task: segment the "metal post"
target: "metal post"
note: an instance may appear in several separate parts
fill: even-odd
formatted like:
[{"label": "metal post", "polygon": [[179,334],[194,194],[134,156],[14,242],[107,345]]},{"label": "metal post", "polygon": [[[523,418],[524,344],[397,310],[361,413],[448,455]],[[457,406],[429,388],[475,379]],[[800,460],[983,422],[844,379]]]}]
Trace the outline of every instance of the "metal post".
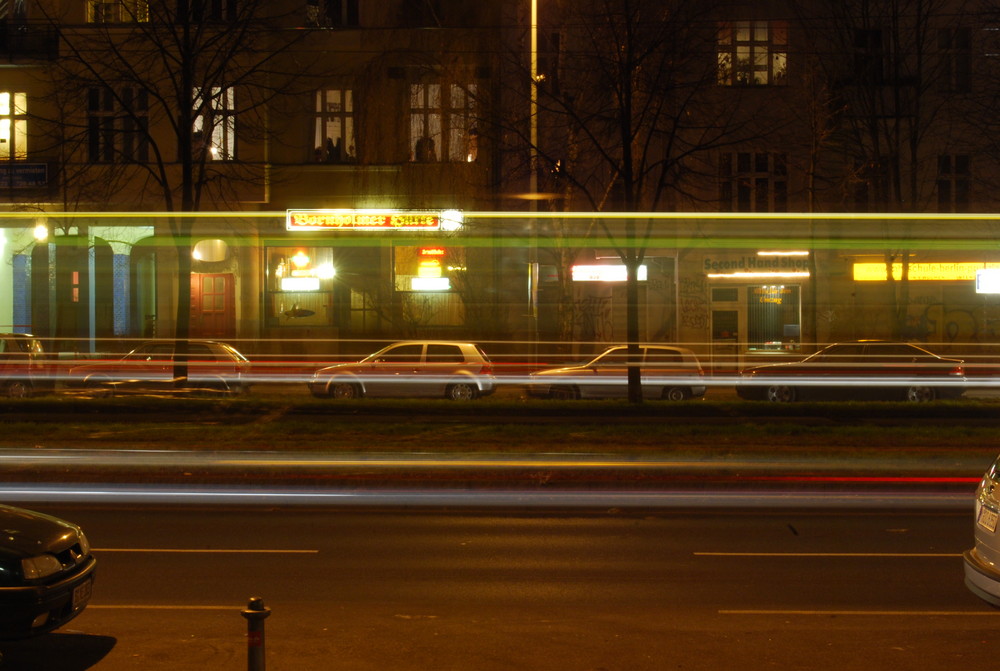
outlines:
[{"label": "metal post", "polygon": [[270,609],[266,608],[261,597],[253,597],[249,599],[247,608],[241,613],[248,623],[247,635],[248,671],[265,671],[265,632],[264,621],[270,614]]}]

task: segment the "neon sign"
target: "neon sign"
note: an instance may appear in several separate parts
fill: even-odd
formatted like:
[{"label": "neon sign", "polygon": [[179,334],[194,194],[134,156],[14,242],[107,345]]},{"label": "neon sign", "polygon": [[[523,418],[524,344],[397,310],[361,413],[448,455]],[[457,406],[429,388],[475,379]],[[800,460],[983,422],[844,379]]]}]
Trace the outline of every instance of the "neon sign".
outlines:
[{"label": "neon sign", "polygon": [[291,231],[375,230],[420,230],[426,231],[453,230],[462,226],[461,213],[456,211],[387,210],[308,209],[298,210],[286,210],[286,230]]}]

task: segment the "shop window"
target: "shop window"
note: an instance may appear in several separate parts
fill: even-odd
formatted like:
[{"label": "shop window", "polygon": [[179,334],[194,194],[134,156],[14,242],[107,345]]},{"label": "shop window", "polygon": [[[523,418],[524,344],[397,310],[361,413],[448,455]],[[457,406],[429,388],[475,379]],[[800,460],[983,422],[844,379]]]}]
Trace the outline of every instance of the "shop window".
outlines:
[{"label": "shop window", "polygon": [[937,191],[939,212],[965,212],[969,211],[971,176],[970,159],[969,155],[939,155],[938,160]]},{"label": "shop window", "polygon": [[721,153],[719,166],[720,182],[720,205],[722,211],[753,212],[787,212],[787,170],[786,155],[782,153],[754,152],[743,152],[729,153]]},{"label": "shop window", "polygon": [[330,324],[333,307],[333,291],[336,272],[333,262],[333,252],[331,248],[293,246],[295,247],[267,247],[266,307],[268,324],[272,326],[317,326]]},{"label": "shop window", "polygon": [[22,92],[6,92],[0,92],[0,160],[22,160],[27,158],[27,94]]},{"label": "shop window", "polygon": [[749,349],[785,350],[798,349],[800,341],[800,321],[801,317],[800,290],[799,286],[775,285],[749,286],[747,290],[747,322],[748,336],[747,340]]},{"label": "shop window", "polygon": [[718,83],[723,86],[770,86],[787,84],[787,23],[783,21],[733,21],[720,25],[717,45]]},{"label": "shop window", "polygon": [[478,159],[479,135],[475,117],[475,107],[476,85],[468,85],[428,83],[417,83],[410,86],[410,135],[411,161],[425,163],[442,161],[453,162],[473,162]]},{"label": "shop window", "polygon": [[396,291],[409,292],[448,292],[454,290],[453,279],[465,270],[464,263],[464,249],[434,245],[419,247],[402,246],[394,248],[395,280]]},{"label": "shop window", "polygon": [[353,90],[348,89],[321,89],[316,92],[314,130],[314,161],[325,163],[339,163],[350,162],[355,159],[355,143]]}]

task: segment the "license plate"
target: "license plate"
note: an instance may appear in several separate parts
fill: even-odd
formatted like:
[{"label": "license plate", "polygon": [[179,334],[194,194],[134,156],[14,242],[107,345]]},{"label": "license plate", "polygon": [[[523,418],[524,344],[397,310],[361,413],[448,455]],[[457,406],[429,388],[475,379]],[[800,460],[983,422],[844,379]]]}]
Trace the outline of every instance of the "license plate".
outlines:
[{"label": "license plate", "polygon": [[93,579],[88,579],[73,589],[72,598],[72,610],[79,610],[85,607],[91,597],[93,584]]},{"label": "license plate", "polygon": [[985,506],[981,506],[977,521],[979,526],[991,532],[995,532],[997,527],[998,519],[1000,516],[997,512]]}]

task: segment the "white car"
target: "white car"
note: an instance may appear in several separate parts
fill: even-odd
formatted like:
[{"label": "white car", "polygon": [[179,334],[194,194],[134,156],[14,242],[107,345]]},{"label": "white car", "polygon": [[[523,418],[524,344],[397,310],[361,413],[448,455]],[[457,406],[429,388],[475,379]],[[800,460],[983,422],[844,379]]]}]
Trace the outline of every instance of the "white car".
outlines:
[{"label": "white car", "polygon": [[398,397],[437,397],[455,400],[469,400],[492,394],[495,388],[491,361],[476,344],[445,341],[406,341],[392,344],[357,362],[329,366],[316,371],[308,386],[314,396],[322,398],[350,399],[365,396]]},{"label": "white car", "polygon": [[997,527],[1000,516],[1000,456],[983,476],[977,489],[975,504],[975,546],[964,553],[964,563],[965,583],[972,592],[994,606],[1000,607],[1000,532]]}]

